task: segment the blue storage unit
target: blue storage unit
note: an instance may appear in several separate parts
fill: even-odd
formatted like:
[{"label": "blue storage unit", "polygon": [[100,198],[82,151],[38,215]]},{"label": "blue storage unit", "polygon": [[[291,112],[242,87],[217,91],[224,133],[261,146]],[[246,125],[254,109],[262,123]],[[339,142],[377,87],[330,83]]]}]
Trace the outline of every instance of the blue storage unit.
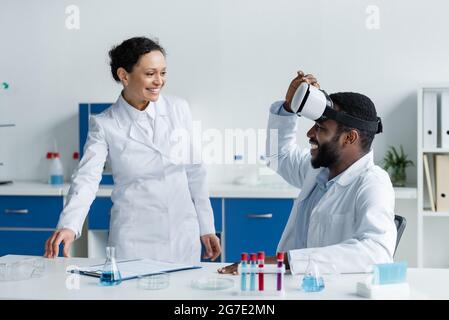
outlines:
[{"label": "blue storage unit", "polygon": [[[42,256],[45,251],[45,243],[48,238],[52,235],[53,231],[26,231],[4,230],[0,230],[0,256],[9,254],[22,255],[33,255]],[[63,256],[62,251],[62,244],[59,251],[59,256]]]},{"label": "blue storage unit", "polygon": [[[112,103],[79,103],[79,132],[80,160],[83,155],[84,147],[87,138],[89,126],[89,116],[101,113],[112,105]],[[102,180],[101,180],[100,184],[106,184],[110,185],[113,184],[112,174],[103,174]]]},{"label": "blue storage unit", "polygon": [[213,210],[214,216],[214,221],[215,225],[216,233],[221,233],[222,231],[222,203],[223,199],[221,198],[210,198],[211,204]]},{"label": "blue storage unit", "polygon": [[[110,212],[112,206],[112,202],[110,197],[97,197],[92,204],[89,212],[89,216],[88,226],[90,230],[109,230]],[[222,198],[211,198],[211,203],[214,214],[215,226],[217,234],[218,233],[222,232]]]},{"label": "blue storage unit", "polygon": [[[39,255],[43,255],[45,248],[45,242],[53,232],[57,224],[61,212],[63,208],[63,200],[62,196],[0,196],[0,256],[8,254]],[[59,254],[62,255],[62,249]]]},{"label": "blue storage unit", "polygon": [[63,198],[59,196],[0,196],[0,227],[6,227],[49,228],[55,228],[59,218],[59,216],[63,208]]},{"label": "blue storage unit", "polygon": [[225,243],[226,252],[225,256],[226,262],[235,262],[240,260],[240,254],[243,252],[252,252],[265,251],[265,255],[275,255],[277,246],[289,216],[293,203],[293,199],[225,199]]},{"label": "blue storage unit", "polygon": [[110,197],[97,197],[91,205],[88,217],[88,228],[91,230],[109,230],[110,216],[110,211],[112,207],[112,202]]}]

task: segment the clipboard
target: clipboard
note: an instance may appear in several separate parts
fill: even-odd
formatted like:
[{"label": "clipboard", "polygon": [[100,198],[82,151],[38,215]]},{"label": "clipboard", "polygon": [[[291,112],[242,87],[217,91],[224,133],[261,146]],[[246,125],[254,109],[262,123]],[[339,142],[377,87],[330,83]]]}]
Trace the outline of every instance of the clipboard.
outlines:
[{"label": "clipboard", "polygon": [[[135,259],[131,260],[122,260],[116,262],[121,274],[123,280],[128,280],[150,275],[164,273],[168,273],[201,268],[201,266],[180,264],[164,262],[148,259]],[[99,278],[102,272],[103,264],[102,264],[85,267],[69,270],[69,272]]]}]

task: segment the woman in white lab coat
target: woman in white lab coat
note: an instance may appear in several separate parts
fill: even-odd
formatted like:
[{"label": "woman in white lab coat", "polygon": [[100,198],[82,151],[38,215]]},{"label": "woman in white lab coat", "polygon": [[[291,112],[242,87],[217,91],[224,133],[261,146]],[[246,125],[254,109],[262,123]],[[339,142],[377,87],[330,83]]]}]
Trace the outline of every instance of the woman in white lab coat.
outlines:
[{"label": "woman in white lab coat", "polygon": [[57,229],[45,244],[45,257],[54,257],[58,255],[60,242],[64,244],[63,255],[68,256],[70,247],[74,240],[80,237],[83,223],[97,192],[105,162],[109,158],[114,181],[110,222],[109,245],[116,247],[117,258],[147,258],[163,261],[183,263],[196,263],[200,262],[201,241],[205,248],[205,257],[214,260],[221,252],[219,240],[215,234],[214,221],[206,183],[206,172],[192,148],[191,134],[192,122],[189,106],[185,100],[160,93],[166,81],[166,68],[165,51],[158,43],[143,37],[127,39],[109,52],[112,77],[123,85],[123,89],[116,103],[99,115],[91,116],[89,131],[82,158],[70,189],[67,202],[60,217]]}]

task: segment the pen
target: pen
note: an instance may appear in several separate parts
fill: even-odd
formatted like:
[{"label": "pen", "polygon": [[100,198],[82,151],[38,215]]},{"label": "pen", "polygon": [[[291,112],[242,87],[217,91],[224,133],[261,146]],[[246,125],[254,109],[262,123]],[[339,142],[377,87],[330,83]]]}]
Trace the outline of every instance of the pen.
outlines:
[{"label": "pen", "polygon": [[[264,289],[264,274],[263,270],[260,270],[259,271],[258,277],[259,281],[259,291],[263,291]],[[263,251],[259,251],[261,252],[258,252],[258,267],[261,269],[264,267],[264,263],[265,255]]]},{"label": "pen", "polygon": [[247,269],[246,271],[247,266],[248,254],[246,253],[242,253],[241,256],[241,291],[245,291],[247,290],[246,285],[247,280],[246,279]]},{"label": "pen", "polygon": [[255,253],[251,253],[250,256],[250,266],[252,270],[251,269],[250,278],[250,291],[255,291],[255,272],[256,264],[257,256]]},{"label": "pen", "polygon": [[277,265],[278,269],[277,280],[277,291],[281,291],[282,289],[283,284],[282,283],[282,275],[281,268],[283,267],[284,253],[282,252],[278,252],[277,255]]}]

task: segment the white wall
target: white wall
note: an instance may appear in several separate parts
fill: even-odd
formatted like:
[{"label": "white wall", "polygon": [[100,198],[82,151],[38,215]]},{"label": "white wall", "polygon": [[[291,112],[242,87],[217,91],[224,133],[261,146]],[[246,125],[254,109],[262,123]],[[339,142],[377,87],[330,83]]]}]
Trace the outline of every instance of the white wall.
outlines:
[{"label": "white wall", "polygon": [[[284,97],[289,82],[299,68],[315,74],[327,92],[346,91],[362,92],[372,98],[384,123],[384,133],[375,139],[375,161],[380,162],[388,146],[402,144],[412,160],[416,160],[416,89],[422,84],[449,83],[449,43],[447,39],[449,2],[443,0],[411,1],[341,0],[300,1],[284,0],[232,0],[96,1],[2,0],[0,8],[1,51],[0,58],[0,82],[7,81],[11,87],[7,90],[0,89],[0,123],[15,122],[16,128],[0,128],[0,161],[6,164],[0,168],[0,179],[7,178],[25,180],[46,178],[44,154],[52,148],[55,138],[67,168],[70,154],[78,148],[78,102],[114,102],[121,88],[110,77],[107,53],[111,46],[129,37],[140,35],[157,37],[168,52],[169,81],[165,91],[186,98],[191,104],[195,119],[201,119],[203,128],[265,128],[268,108],[273,101]],[[66,29],[66,7],[72,3],[80,8],[80,30]],[[369,30],[366,24],[369,14],[365,11],[370,4],[379,7],[380,29]],[[210,166],[209,174],[211,181],[228,181],[230,176],[222,166]],[[299,143],[307,147],[305,134],[311,123],[300,119]],[[403,255],[408,258],[414,251],[415,238],[409,239]],[[415,167],[408,171],[410,184],[416,184]],[[403,209],[409,212],[408,203]]]},{"label": "white wall", "polygon": [[[6,164],[0,168],[0,178],[27,179],[44,179],[44,155],[56,139],[65,162],[78,147],[77,107],[79,102],[106,102],[115,100],[121,88],[110,77],[107,53],[111,46],[131,36],[142,35],[157,37],[168,52],[169,81],[165,92],[184,97],[189,101],[196,119],[201,119],[203,128],[265,128],[268,107],[272,101],[283,98],[288,84],[298,68],[314,73],[326,91],[358,91],[371,97],[384,121],[385,133],[375,139],[375,160],[380,162],[388,145],[403,144],[412,159],[416,159],[416,88],[422,83],[449,82],[449,44],[445,37],[449,22],[445,15],[449,8],[449,2],[436,0],[412,3],[404,0],[386,1],[343,0],[335,1],[202,0],[128,1],[24,1],[2,0],[0,13],[1,41],[0,82],[10,82],[10,89],[0,91],[0,122],[14,122],[18,127],[0,129],[0,160]],[[67,30],[65,8],[72,3],[80,8],[80,30]],[[379,6],[380,29],[368,30],[366,23],[369,15],[366,11],[368,5]],[[216,166],[211,166],[210,175],[212,181],[227,179]],[[299,135],[301,144],[307,145],[305,134],[311,123],[302,121]],[[409,177],[412,184],[416,181],[415,169],[410,168]]]}]

